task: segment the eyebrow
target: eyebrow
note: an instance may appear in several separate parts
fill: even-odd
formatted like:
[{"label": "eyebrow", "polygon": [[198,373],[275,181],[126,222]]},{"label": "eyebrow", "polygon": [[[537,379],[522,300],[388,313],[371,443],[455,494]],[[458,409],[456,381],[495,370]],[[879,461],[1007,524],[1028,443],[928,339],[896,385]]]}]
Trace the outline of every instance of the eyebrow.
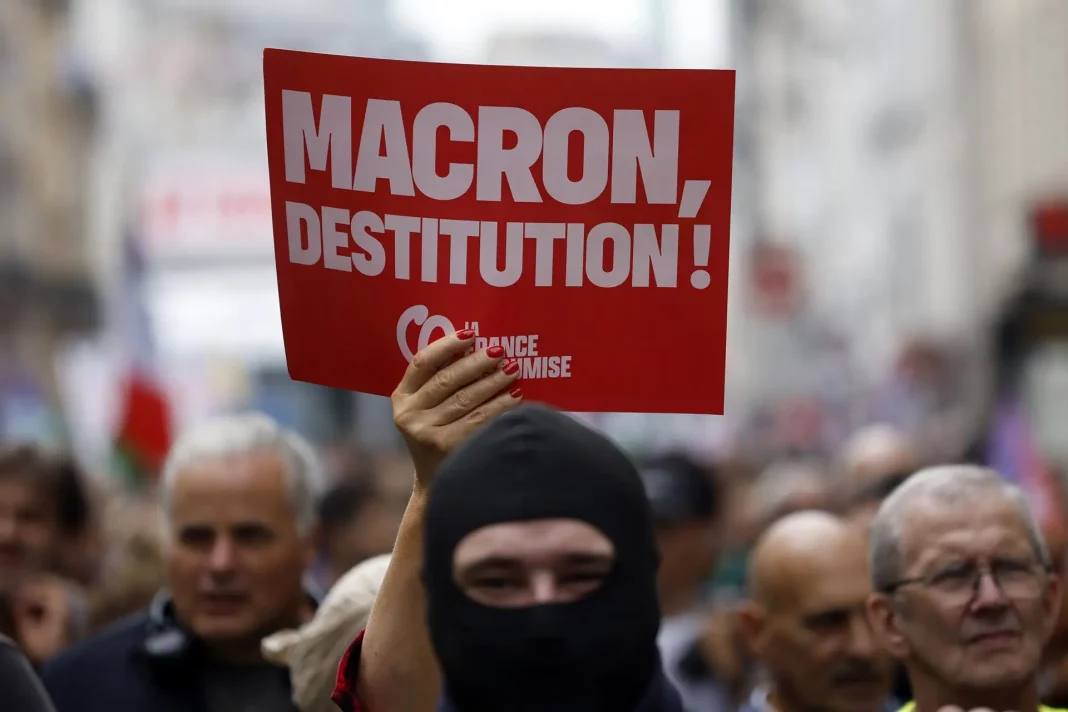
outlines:
[{"label": "eyebrow", "polygon": [[264,522],[260,521],[249,520],[247,521],[236,522],[228,526],[222,527],[218,527],[208,523],[202,522],[189,522],[178,525],[177,530],[182,531],[211,532],[220,531],[238,532],[259,531],[271,531],[271,527]]},{"label": "eyebrow", "polygon": [[[515,558],[497,555],[482,559],[465,568],[465,574],[475,574],[504,569],[514,568],[523,564]],[[559,562],[566,565],[577,566],[611,565],[614,558],[608,553],[600,554],[572,553],[564,556]]]}]

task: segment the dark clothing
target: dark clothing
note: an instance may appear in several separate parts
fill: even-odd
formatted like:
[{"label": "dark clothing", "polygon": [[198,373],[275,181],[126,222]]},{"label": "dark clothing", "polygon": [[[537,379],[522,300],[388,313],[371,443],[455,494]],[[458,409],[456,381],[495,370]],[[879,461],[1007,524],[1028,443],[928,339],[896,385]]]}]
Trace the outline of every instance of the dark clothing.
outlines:
[{"label": "dark clothing", "polygon": [[288,675],[280,667],[264,664],[252,666],[236,666],[210,663],[205,669],[204,682],[209,712],[297,712],[291,700],[291,690]]},{"label": "dark clothing", "polygon": [[[679,693],[667,679],[661,671],[657,671],[648,686],[646,692],[637,707],[633,708],[633,712],[684,712],[684,710]],[[445,692],[437,707],[436,712],[462,712],[462,710],[454,705]]]},{"label": "dark clothing", "polygon": [[[343,712],[374,712],[364,710],[355,696],[356,682],[364,633],[362,631],[347,651],[339,666],[336,684],[332,699]],[[633,712],[683,712],[683,707],[677,691],[659,670],[654,676],[643,699]],[[456,708],[446,697],[439,703],[438,712],[456,712]]]},{"label": "dark clothing", "polygon": [[45,690],[28,661],[16,645],[8,638],[0,636],[0,710],[15,712],[56,712]]},{"label": "dark clothing", "polygon": [[166,641],[146,646],[146,641],[159,634],[149,613],[142,613],[129,618],[62,653],[44,669],[43,680],[54,701],[57,712],[117,712],[121,710],[163,712],[240,712],[247,710],[297,712],[289,699],[289,673],[281,668],[253,667],[242,670],[241,675],[210,663],[196,642],[179,643],[181,632],[175,629]]},{"label": "dark clothing", "polygon": [[906,669],[903,665],[897,664],[895,668],[894,676],[892,686],[892,697],[898,700],[909,700],[913,699],[911,685]]},{"label": "dark clothing", "polygon": [[[656,586],[658,556],[649,501],[636,467],[614,443],[565,413],[530,403],[497,417],[453,452],[440,466],[430,487],[425,514],[423,579],[427,594],[427,626],[452,701],[459,712],[630,712],[637,709],[661,670],[656,641],[660,620]],[[570,518],[586,523],[604,535],[614,546],[614,562],[599,588],[577,601],[516,607],[487,606],[467,596],[453,576],[454,550],[467,535],[488,525]]]}]

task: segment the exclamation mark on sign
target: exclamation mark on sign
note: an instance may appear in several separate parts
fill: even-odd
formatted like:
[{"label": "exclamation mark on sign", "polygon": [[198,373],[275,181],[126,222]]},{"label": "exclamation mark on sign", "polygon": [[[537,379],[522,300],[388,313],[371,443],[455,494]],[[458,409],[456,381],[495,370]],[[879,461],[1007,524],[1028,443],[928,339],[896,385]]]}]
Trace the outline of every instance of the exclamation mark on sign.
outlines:
[{"label": "exclamation mark on sign", "polygon": [[691,285],[696,289],[702,290],[708,287],[712,281],[710,275],[704,268],[708,267],[710,248],[710,225],[695,225],[693,238],[694,260],[695,271],[691,275]]}]

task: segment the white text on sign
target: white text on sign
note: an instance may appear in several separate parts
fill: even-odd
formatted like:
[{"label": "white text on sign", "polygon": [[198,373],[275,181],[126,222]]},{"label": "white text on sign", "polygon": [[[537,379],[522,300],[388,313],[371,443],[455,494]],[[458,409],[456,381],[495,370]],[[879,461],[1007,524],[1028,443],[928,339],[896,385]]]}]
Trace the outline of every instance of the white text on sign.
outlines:
[{"label": "white text on sign", "polygon": [[[478,201],[501,202],[506,181],[514,202],[583,205],[608,193],[613,204],[633,204],[639,201],[639,175],[647,204],[678,205],[679,220],[695,219],[712,184],[706,180],[685,180],[680,197],[678,173],[680,111],[655,110],[651,130],[642,110],[615,109],[609,122],[601,114],[582,107],[561,108],[544,123],[524,108],[479,106],[476,120],[465,109],[450,103],[431,103],[417,111],[409,140],[399,101],[367,99],[360,134],[355,138],[352,98],[329,94],[320,96],[318,120],[311,92],[282,91],[285,176],[288,183],[305,184],[308,171],[330,171],[332,188],[373,193],[384,180],[392,195],[451,201],[474,192]],[[535,287],[554,287],[554,260],[558,242],[565,254],[564,287],[678,287],[680,225],[596,223],[499,222],[381,214],[286,202],[286,220],[290,262],[378,277],[387,268],[387,244],[392,243],[392,277],[412,280],[411,241],[419,239],[421,258],[416,280],[468,285],[468,253],[471,239],[477,239],[479,276],[486,285],[508,288],[532,269]],[[684,238],[693,236],[691,286],[702,290],[711,285],[708,263],[712,227],[699,223],[682,228]],[[451,163],[443,176],[437,172],[439,133],[444,128],[452,142],[476,143],[476,163]],[[568,171],[573,134],[581,134],[582,176],[575,179]],[[534,265],[524,265],[524,243],[535,242]],[[439,275],[438,254],[448,249],[448,275]],[[542,190],[532,169],[540,158]],[[507,148],[507,136],[515,136],[515,144]]]},{"label": "white text on sign", "polygon": [[[679,225],[658,226],[643,223],[629,228],[615,223],[602,223],[588,228],[582,223],[500,223],[390,215],[381,216],[366,210],[351,214],[346,209],[325,207],[320,212],[302,203],[286,202],[286,218],[290,263],[305,265],[323,264],[324,268],[374,277],[384,274],[388,263],[385,241],[392,242],[392,277],[402,280],[416,279],[430,283],[469,284],[468,255],[474,238],[481,281],[496,288],[515,285],[525,273],[533,270],[535,287],[558,286],[559,275],[554,269],[558,244],[565,263],[563,286],[577,287],[589,284],[607,289],[625,284],[636,287],[676,288],[679,257]],[[704,290],[711,282],[707,269],[710,246],[710,226],[694,225],[693,231],[693,270],[690,280],[692,287]],[[418,239],[421,253],[420,265],[412,265],[411,246]],[[448,274],[439,274],[439,254],[448,251]],[[525,264],[524,247],[531,242],[535,245],[533,264]]]},{"label": "white text on sign", "polygon": [[[282,91],[285,181],[304,185],[307,170],[326,171],[329,157],[332,188],[373,193],[384,180],[393,196],[414,196],[418,194],[440,201],[456,200],[474,189],[478,201],[501,202],[505,180],[516,203],[547,203],[534,178],[533,167],[540,157],[542,186],[549,199],[567,205],[589,204],[609,189],[612,204],[635,204],[638,200],[638,177],[640,172],[648,204],[672,205],[678,203],[679,110],[656,110],[651,136],[642,110],[616,109],[610,125],[598,112],[582,107],[563,108],[552,115],[543,125],[530,111],[517,107],[482,106],[477,111],[477,123],[465,109],[450,103],[434,103],[421,108],[414,119],[410,145],[399,101],[368,99],[353,165],[353,110],[350,96],[322,95],[318,122],[310,92]],[[476,144],[476,164],[452,162],[443,176],[437,173],[439,129],[447,129],[450,141]],[[679,218],[695,218],[710,187],[710,181],[688,180],[684,186]],[[568,173],[573,134],[581,134],[583,172],[577,180]],[[515,146],[507,146],[509,136],[515,136]]]},{"label": "white text on sign", "polygon": [[[506,336],[477,336],[471,352],[478,351],[497,346],[503,348],[505,361],[518,363],[521,369],[519,375],[524,380],[571,378],[572,359],[571,355],[543,355],[539,353],[539,335],[533,334]],[[443,336],[456,332],[451,320],[441,315],[431,315],[426,305],[415,305],[403,311],[397,323],[396,335],[399,349],[410,364],[416,351],[426,348],[439,330]],[[413,325],[419,327],[415,350],[409,342],[408,332]],[[466,322],[463,328],[473,328],[478,335],[478,323]]]}]

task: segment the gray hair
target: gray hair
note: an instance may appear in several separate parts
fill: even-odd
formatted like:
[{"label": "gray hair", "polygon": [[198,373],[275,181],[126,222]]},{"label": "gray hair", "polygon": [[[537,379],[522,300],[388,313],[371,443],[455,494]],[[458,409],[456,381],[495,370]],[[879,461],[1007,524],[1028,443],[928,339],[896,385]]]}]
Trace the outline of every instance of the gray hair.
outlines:
[{"label": "gray hair", "polygon": [[906,566],[902,544],[902,520],[904,513],[920,502],[932,499],[950,506],[972,501],[980,494],[991,494],[999,496],[1012,503],[1019,509],[1032,548],[1041,565],[1049,569],[1052,563],[1044,537],[1023,492],[1017,487],[1007,482],[994,470],[966,465],[950,465],[930,468],[917,472],[896,489],[882,504],[872,525],[869,549],[872,586],[875,591],[884,591],[900,579]]},{"label": "gray hair", "polygon": [[802,493],[812,493],[830,498],[831,494],[829,479],[821,463],[814,459],[799,458],[774,462],[763,470],[754,483],[749,496],[750,513],[754,520],[764,527],[786,512],[793,498]]},{"label": "gray hair", "polygon": [[303,533],[307,533],[316,521],[316,505],[324,479],[320,462],[311,444],[295,431],[285,428],[266,415],[256,412],[216,417],[203,422],[181,435],[171,449],[164,465],[161,484],[161,499],[164,510],[169,517],[171,512],[174,485],[181,472],[191,466],[204,460],[244,455],[263,450],[272,450],[278,453],[285,462],[291,503],[296,516],[297,527]]}]

